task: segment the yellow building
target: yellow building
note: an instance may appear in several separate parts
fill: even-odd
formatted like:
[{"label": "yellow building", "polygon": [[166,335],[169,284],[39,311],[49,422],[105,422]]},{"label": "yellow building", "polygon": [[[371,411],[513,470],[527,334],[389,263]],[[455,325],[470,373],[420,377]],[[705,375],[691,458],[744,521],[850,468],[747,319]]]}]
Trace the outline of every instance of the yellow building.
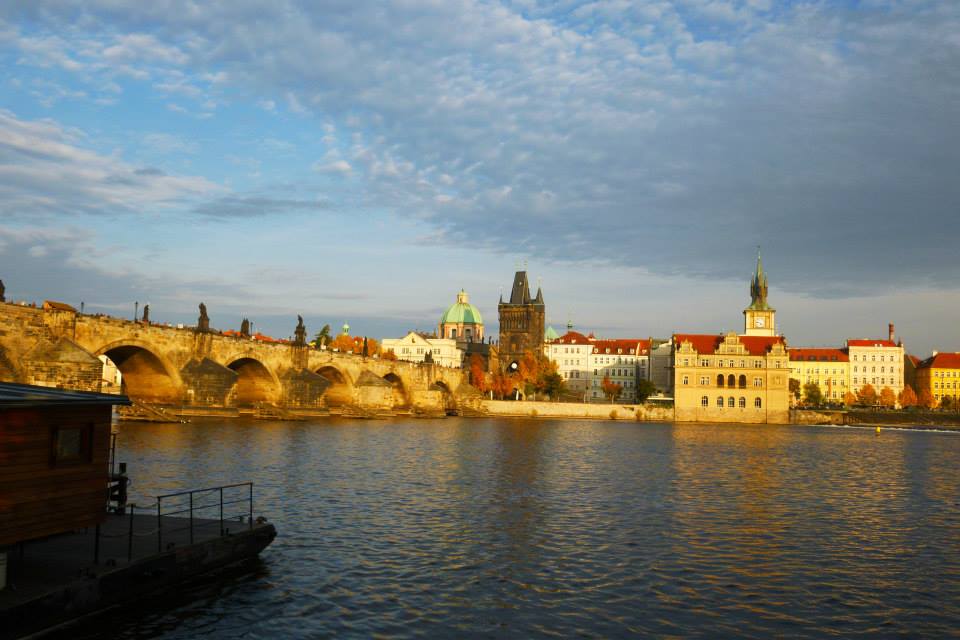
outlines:
[{"label": "yellow building", "polygon": [[954,408],[960,395],[960,353],[942,353],[934,352],[932,356],[919,364],[916,370],[916,391],[919,396],[924,390],[929,391],[938,405],[946,398],[950,398]]},{"label": "yellow building", "polygon": [[801,388],[808,383],[816,383],[825,401],[833,403],[842,403],[845,395],[849,389],[850,371],[849,355],[845,349],[827,348],[788,348],[790,364],[790,377],[799,381]]},{"label": "yellow building", "polygon": [[744,312],[744,334],[729,333],[725,335],[705,334],[674,334],[673,340],[675,420],[680,421],[767,423],[787,423],[789,419],[789,397],[788,382],[790,369],[785,339],[775,334],[775,311],[767,303],[767,279],[758,256],[756,272],[751,284],[751,304]]}]

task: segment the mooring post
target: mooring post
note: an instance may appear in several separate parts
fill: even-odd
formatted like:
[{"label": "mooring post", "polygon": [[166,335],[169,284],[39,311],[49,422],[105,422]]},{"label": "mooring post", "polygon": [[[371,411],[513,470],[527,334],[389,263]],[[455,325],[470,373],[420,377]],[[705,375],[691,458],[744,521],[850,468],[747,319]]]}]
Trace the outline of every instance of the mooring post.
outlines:
[{"label": "mooring post", "polygon": [[190,543],[193,544],[194,540],[193,515],[193,493],[192,490],[189,494],[189,516],[190,538]]},{"label": "mooring post", "polygon": [[221,538],[224,534],[223,517],[223,489],[222,485],[219,489],[220,499],[219,509],[220,517],[220,534]]},{"label": "mooring post", "polygon": [[128,541],[128,563],[132,561],[133,538],[134,522],[134,518],[135,504],[130,504],[130,516],[129,520]]},{"label": "mooring post", "polygon": [[158,495],[157,502],[157,524],[158,546],[158,553],[162,553],[162,527],[161,504],[161,499]]},{"label": "mooring post", "polygon": [[249,507],[249,515],[248,519],[249,521],[249,529],[253,529],[253,483],[249,483],[249,497],[248,501]]}]

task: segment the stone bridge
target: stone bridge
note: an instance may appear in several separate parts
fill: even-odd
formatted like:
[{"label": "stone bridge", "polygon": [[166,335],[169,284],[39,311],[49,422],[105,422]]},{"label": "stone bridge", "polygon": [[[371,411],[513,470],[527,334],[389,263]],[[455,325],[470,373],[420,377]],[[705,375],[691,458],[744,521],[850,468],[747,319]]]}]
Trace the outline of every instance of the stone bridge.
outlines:
[{"label": "stone bridge", "polygon": [[409,411],[428,414],[452,414],[479,403],[479,393],[468,384],[463,370],[320,350],[287,342],[265,342],[238,335],[130,321],[106,316],[80,314],[65,305],[47,304],[40,308],[0,302],[0,380],[86,390],[101,390],[102,363],[98,357],[105,354],[121,370],[124,392],[134,400],[185,412],[203,413],[203,409],[239,412],[265,406],[292,413]]}]

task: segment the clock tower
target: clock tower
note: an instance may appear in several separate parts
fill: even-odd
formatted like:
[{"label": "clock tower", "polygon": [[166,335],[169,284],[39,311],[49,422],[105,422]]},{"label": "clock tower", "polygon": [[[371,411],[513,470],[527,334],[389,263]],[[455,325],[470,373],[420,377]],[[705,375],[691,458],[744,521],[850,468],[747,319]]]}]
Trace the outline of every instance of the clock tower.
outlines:
[{"label": "clock tower", "polygon": [[767,302],[768,285],[766,275],[763,270],[760,255],[758,250],[756,271],[750,285],[751,303],[744,311],[745,325],[745,335],[752,336],[776,336],[775,317],[775,311]]}]

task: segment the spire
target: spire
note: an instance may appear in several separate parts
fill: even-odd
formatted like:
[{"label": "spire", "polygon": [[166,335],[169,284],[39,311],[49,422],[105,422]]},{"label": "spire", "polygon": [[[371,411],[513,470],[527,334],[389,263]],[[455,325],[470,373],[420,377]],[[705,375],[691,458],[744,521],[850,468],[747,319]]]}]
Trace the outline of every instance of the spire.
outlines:
[{"label": "spire", "polygon": [[758,246],[756,270],[750,286],[751,300],[750,309],[768,309],[767,296],[768,290],[767,277],[763,270],[760,251],[760,247]]},{"label": "spire", "polygon": [[519,305],[530,304],[530,298],[529,285],[526,271],[517,271],[515,277],[510,298],[510,304]]},{"label": "spire", "polygon": [[533,302],[533,304],[540,305],[544,305],[544,303],[542,291],[540,287],[538,287],[536,296]]}]

